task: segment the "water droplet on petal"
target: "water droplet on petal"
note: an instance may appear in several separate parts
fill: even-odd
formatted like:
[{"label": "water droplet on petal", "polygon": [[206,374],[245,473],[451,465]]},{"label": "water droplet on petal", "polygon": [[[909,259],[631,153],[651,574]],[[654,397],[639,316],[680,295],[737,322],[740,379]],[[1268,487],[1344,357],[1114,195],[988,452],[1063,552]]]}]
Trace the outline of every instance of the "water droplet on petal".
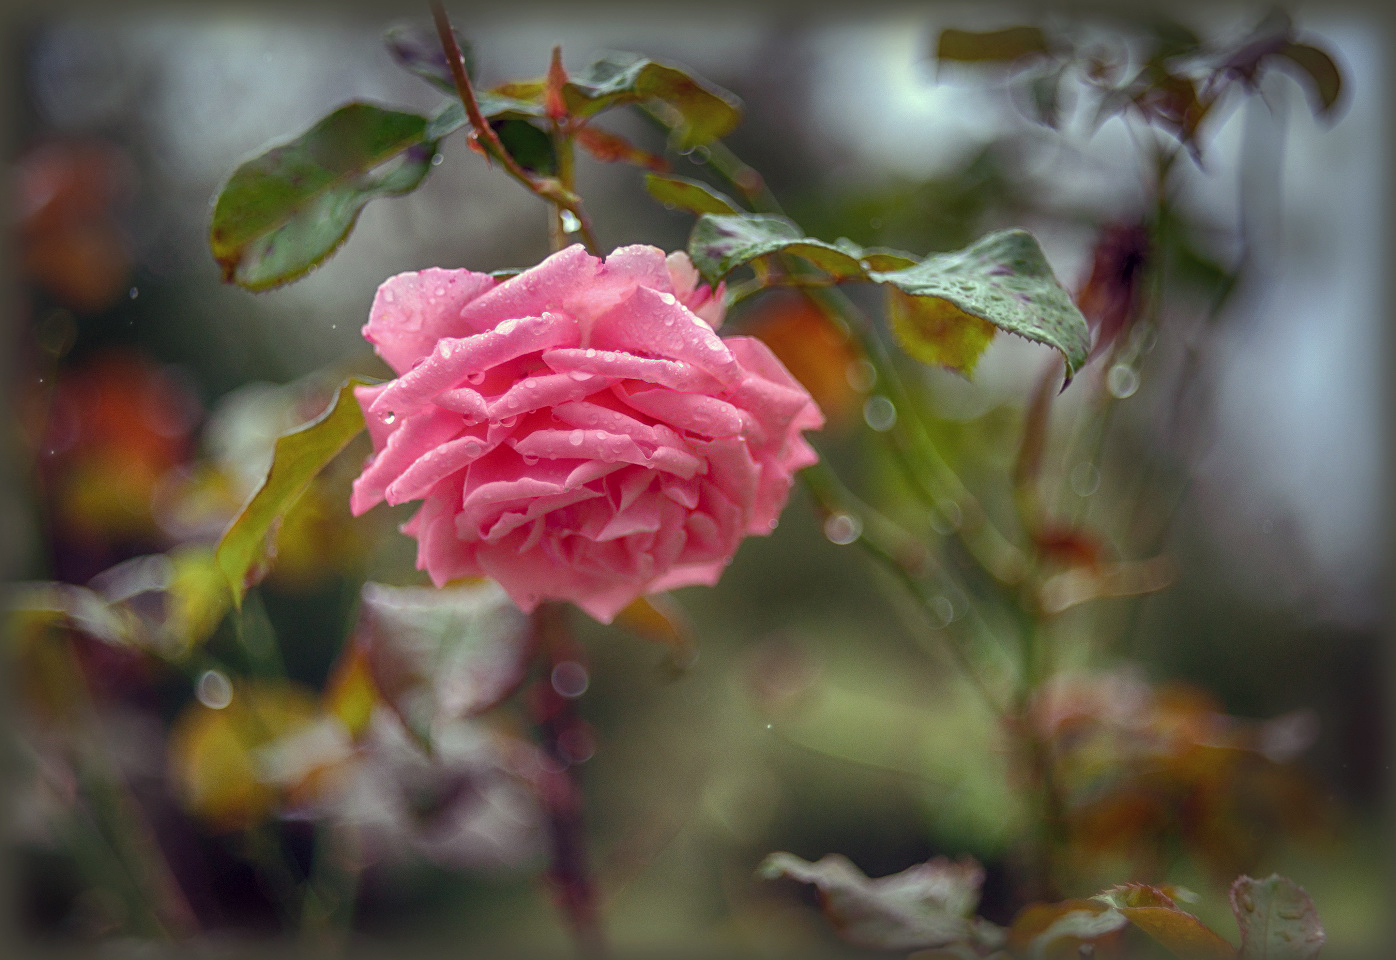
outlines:
[{"label": "water droplet on petal", "polygon": [[569,435],[569,443],[574,446],[580,446],[583,442],[585,438],[584,431],[580,429],[574,429]]},{"label": "water droplet on petal", "polygon": [[437,153],[432,156],[431,162],[433,166],[438,166],[444,162],[444,155]]},{"label": "water droplet on petal", "polygon": [[835,513],[828,518],[824,525],[824,534],[833,544],[844,545],[855,542],[862,533],[862,522],[858,517],[844,513]]},{"label": "water droplet on petal", "polygon": [[206,707],[217,710],[225,708],[230,704],[233,697],[233,692],[231,684],[227,676],[218,670],[208,670],[200,675],[196,683],[195,693],[198,700]]},{"label": "water droplet on petal", "polygon": [[662,293],[660,296],[660,300],[667,305],[672,305],[676,304],[675,296],[667,293]]},{"label": "water droplet on petal", "polygon": [[528,465],[535,465],[538,461],[538,457],[534,455],[523,454],[522,457],[524,463]]},{"label": "water droplet on petal", "polygon": [[588,372],[579,370],[574,370],[569,372],[569,377],[575,381],[582,382],[592,379],[592,374]]},{"label": "water droplet on petal", "polygon": [[1106,381],[1107,388],[1111,395],[1119,399],[1128,398],[1136,392],[1139,386],[1139,375],[1134,368],[1126,364],[1120,363],[1111,367],[1107,374]]},{"label": "water droplet on petal", "polygon": [[444,287],[437,287],[435,290],[435,296],[439,298],[444,296],[446,291]]},{"label": "water droplet on petal", "polygon": [[384,301],[388,303],[393,303],[395,299],[394,291],[390,290],[384,290],[383,295]]},{"label": "water droplet on petal", "polygon": [[386,424],[390,425],[396,422],[397,417],[395,413],[390,411],[382,415],[382,421]]},{"label": "water droplet on petal", "polygon": [[479,456],[483,449],[483,445],[477,441],[472,440],[466,442],[463,446],[463,451],[472,459]]},{"label": "water droplet on petal", "polygon": [[478,385],[484,380],[485,376],[484,371],[478,371],[467,374],[466,379],[471,385]]},{"label": "water droplet on petal", "polygon": [[863,414],[865,421],[869,427],[876,431],[883,432],[890,430],[896,423],[897,411],[891,400],[880,394],[869,397],[864,405]]},{"label": "water droplet on petal", "polygon": [[564,232],[569,233],[577,231],[580,227],[581,223],[578,217],[570,211],[564,209],[560,214],[560,219]]},{"label": "water droplet on petal", "polygon": [[584,356],[589,359],[596,357],[597,351],[593,348],[587,348],[584,353]]},{"label": "water droplet on petal", "polygon": [[517,415],[501,418],[498,422],[502,427],[511,428],[516,425],[518,419]]}]

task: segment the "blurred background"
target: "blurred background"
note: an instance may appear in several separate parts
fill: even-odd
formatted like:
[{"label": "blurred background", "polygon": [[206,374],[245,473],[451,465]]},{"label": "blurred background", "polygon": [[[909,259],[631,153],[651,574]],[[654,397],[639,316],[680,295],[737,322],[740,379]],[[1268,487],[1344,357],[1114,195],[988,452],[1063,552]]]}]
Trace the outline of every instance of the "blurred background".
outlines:
[{"label": "blurred background", "polygon": [[[1203,131],[1204,163],[1179,160],[1177,206],[1200,276],[1237,262],[1243,202],[1246,272],[1216,318],[1198,321],[1207,276],[1166,303],[1134,381],[1124,386],[1089,368],[1057,404],[1065,421],[1106,390],[1118,401],[1097,470],[1060,465],[1061,495],[1136,560],[1155,545],[1173,559],[1174,583],[1151,597],[1096,601],[1065,626],[1108,638],[1079,681],[1118,708],[1221,718],[1256,735],[1265,764],[1211,768],[1187,796],[1228,806],[1223,820],[1172,830],[1136,817],[1101,848],[1101,864],[1158,846],[1157,870],[1205,895],[1196,910],[1226,934],[1225,871],[1284,872],[1312,894],[1340,956],[1384,941],[1389,925],[1383,468],[1390,43],[1383,26],[1361,13],[1293,9],[1301,33],[1333,54],[1344,76],[1336,120],[1316,120],[1302,83],[1278,70],[1263,78],[1264,101],[1233,110]],[[131,597],[173,577],[208,581],[207,549],[264,473],[273,437],[315,414],[345,372],[382,373],[359,333],[377,285],[391,274],[433,266],[488,270],[531,265],[547,253],[547,211],[453,136],[422,189],[369,204],[348,244],[306,279],[261,295],[222,284],[206,240],[212,199],[237,164],[352,99],[429,112],[443,96],[393,63],[381,40],[389,19],[208,11],[23,16],[10,22],[13,295],[4,344],[6,422],[0,565],[12,583],[58,582]],[[772,537],[748,541],[719,587],[676,594],[697,638],[698,658],[677,672],[664,646],[586,622],[591,684],[580,705],[596,744],[582,771],[606,924],[617,945],[778,952],[833,948],[832,934],[801,892],[753,879],[767,852],[843,853],[873,877],[940,855],[972,854],[988,867],[983,912],[1001,923],[1011,915],[1013,844],[1022,823],[996,733],[943,651],[916,640],[888,583],[852,548],[831,542],[799,490]],[[859,14],[637,14],[457,16],[484,86],[544,73],[554,44],[571,70],[617,48],[683,64],[741,97],[745,121],[728,140],[810,235],[931,253],[1010,224],[1032,229],[1067,288],[1083,286],[1101,225],[1137,217],[1149,202],[1137,124],[1036,123],[1000,73],[934,61],[938,31],[1032,22],[1103,44],[1119,25],[996,7],[927,6]],[[217,767],[192,706],[218,711],[233,697],[226,675],[88,637],[61,664],[36,649],[35,625],[12,629],[17,769],[8,818],[17,927],[26,937],[80,944],[133,932],[131,909],[83,830],[93,785],[53,746],[70,668],[89,679],[92,751],[124,786],[109,802],[135,815],[184,922],[210,939],[263,938],[283,928],[278,888],[312,872],[316,816],[291,816],[264,796],[224,796],[232,767]],[[255,627],[277,650],[296,692],[273,692],[288,715],[338,681],[364,578],[413,584],[411,545],[384,510],[351,523],[341,500],[364,451],[354,448],[286,523],[277,565],[256,599]],[[464,949],[555,948],[565,943],[530,844],[498,851],[370,857],[352,899],[355,937],[372,944],[451,936]],[[969,383],[941,369],[918,373],[949,462],[988,485],[1009,466],[1042,348],[1000,336]],[[750,302],[730,322],[767,338],[806,383],[834,371],[818,396],[834,422],[817,446],[871,497],[899,498],[834,347],[801,362],[797,307],[774,297]],[[693,218],[650,200],[636,168],[582,160],[578,174],[602,243],[683,248]],[[214,655],[243,643],[212,602],[157,613],[168,637],[200,635]],[[1265,11],[1235,4],[1187,24],[1205,37],[1245,34]],[[639,118],[610,113],[604,126],[656,151],[663,141]],[[174,567],[103,575],[122,561],[173,550]],[[674,157],[673,173],[703,178],[698,157]],[[258,846],[271,834],[283,853],[273,869]]]}]

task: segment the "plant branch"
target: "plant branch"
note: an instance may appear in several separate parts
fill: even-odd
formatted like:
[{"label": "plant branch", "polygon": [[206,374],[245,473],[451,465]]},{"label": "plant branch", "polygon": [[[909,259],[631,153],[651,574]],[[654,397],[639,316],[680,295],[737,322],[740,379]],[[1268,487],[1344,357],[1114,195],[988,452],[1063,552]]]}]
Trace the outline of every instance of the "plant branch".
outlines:
[{"label": "plant branch", "polygon": [[600,255],[600,248],[595,238],[590,219],[577,195],[558,179],[537,177],[522,167],[505,148],[497,134],[481,113],[470,79],[465,69],[463,56],[442,3],[436,0],[430,4],[435,25],[458,94],[478,141],[489,156],[499,162],[506,172],[537,196],[572,214],[578,221],[577,231],[592,254]]},{"label": "plant branch", "polygon": [[547,875],[556,899],[568,922],[580,957],[599,958],[605,954],[604,939],[600,925],[596,890],[588,862],[581,787],[575,771],[576,758],[567,747],[585,727],[577,712],[575,699],[556,690],[551,678],[558,664],[578,659],[578,647],[567,622],[567,608],[559,603],[542,603],[533,614],[535,642],[547,674],[534,685],[531,704],[550,762],[543,774],[541,792],[548,816],[553,859]]}]

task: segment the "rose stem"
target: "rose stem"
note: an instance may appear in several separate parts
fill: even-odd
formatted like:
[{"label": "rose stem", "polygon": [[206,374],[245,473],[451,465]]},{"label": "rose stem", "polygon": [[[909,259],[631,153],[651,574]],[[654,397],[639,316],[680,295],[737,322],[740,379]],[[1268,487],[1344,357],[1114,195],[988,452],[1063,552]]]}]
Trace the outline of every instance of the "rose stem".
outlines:
[{"label": "rose stem", "polygon": [[548,874],[557,900],[568,921],[580,956],[595,958],[604,955],[604,940],[600,926],[596,892],[589,870],[583,817],[582,790],[566,745],[567,734],[584,729],[574,699],[560,694],[551,681],[557,664],[579,659],[576,640],[570,632],[566,606],[556,603],[542,603],[533,614],[536,647],[542,655],[547,674],[534,685],[530,702],[552,764],[544,772],[541,791],[548,814],[553,859]]},{"label": "rose stem", "polygon": [[593,232],[591,222],[578,196],[556,179],[538,177],[523,168],[504,147],[493,128],[482,115],[464,64],[463,56],[442,3],[437,0],[432,0],[430,5],[434,21],[458,95],[479,142],[488,154],[500,163],[507,173],[537,196],[574,215],[578,222],[577,231],[590,251],[599,255],[600,249]]}]

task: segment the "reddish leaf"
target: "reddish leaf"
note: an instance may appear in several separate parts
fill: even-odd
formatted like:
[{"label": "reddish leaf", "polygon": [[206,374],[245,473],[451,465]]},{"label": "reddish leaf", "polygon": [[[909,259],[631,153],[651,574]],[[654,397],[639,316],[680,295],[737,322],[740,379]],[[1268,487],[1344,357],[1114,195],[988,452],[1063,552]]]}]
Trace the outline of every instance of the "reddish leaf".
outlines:
[{"label": "reddish leaf", "polygon": [[594,158],[603,162],[625,162],[657,172],[666,172],[669,168],[668,162],[662,157],[636,147],[623,137],[588,126],[580,129],[576,132],[577,142]]},{"label": "reddish leaf", "polygon": [[1101,894],[1097,898],[1114,906],[1135,926],[1168,951],[1185,960],[1233,960],[1236,954],[1235,947],[1202,923],[1197,917],[1180,909],[1170,894],[1157,887],[1141,884],[1128,884],[1115,887]]},{"label": "reddish leaf", "polygon": [[560,120],[568,116],[568,109],[563,96],[563,86],[568,82],[568,76],[562,64],[560,45],[553,48],[549,69],[546,77],[544,93],[544,107],[547,116],[554,120]]}]

